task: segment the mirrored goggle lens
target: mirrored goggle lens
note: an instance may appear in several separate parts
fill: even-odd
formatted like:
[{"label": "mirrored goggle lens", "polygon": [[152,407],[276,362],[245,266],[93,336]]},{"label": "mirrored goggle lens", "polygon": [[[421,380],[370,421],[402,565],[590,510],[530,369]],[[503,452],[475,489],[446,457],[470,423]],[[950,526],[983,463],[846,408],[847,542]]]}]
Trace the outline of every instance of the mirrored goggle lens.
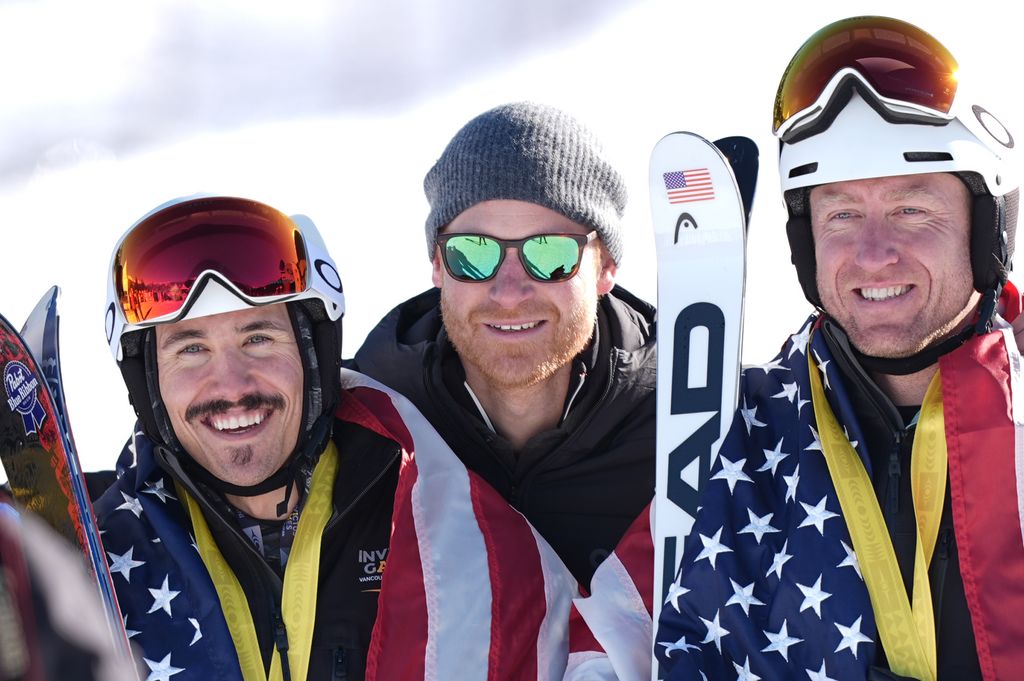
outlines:
[{"label": "mirrored goggle lens", "polygon": [[502,262],[505,248],[514,247],[518,249],[525,271],[534,279],[544,282],[562,281],[573,276],[578,268],[581,250],[586,241],[584,237],[577,239],[568,235],[540,235],[517,241],[506,241],[480,235],[453,235],[442,238],[442,250],[448,272],[456,279],[463,281],[486,281],[494,276]]},{"label": "mirrored goggle lens", "polygon": [[774,106],[773,132],[777,132],[788,121],[817,102],[837,73],[844,68],[851,68],[857,71],[881,97],[908,103],[944,114],[949,114],[956,91],[957,62],[945,47],[925,31],[905,22],[885,17],[856,17],[834,23],[820,30],[807,40],[790,62],[780,83]]},{"label": "mirrored goggle lens", "polygon": [[307,254],[301,234],[291,219],[268,206],[247,200],[218,197],[183,203],[161,211],[143,221],[125,238],[115,257],[113,274],[116,292],[128,323],[133,324],[177,313],[185,304],[198,276],[204,271],[213,270],[235,285],[243,294],[255,300],[302,292],[307,288]]}]

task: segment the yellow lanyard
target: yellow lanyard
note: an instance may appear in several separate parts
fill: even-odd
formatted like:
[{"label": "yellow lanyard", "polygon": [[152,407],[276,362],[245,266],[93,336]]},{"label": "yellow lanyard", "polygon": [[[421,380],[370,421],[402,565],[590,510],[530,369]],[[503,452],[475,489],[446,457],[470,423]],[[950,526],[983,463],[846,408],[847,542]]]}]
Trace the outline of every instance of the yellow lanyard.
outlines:
[{"label": "yellow lanyard", "polygon": [[[311,487],[299,520],[295,538],[286,565],[282,599],[282,612],[289,639],[288,659],[292,681],[305,681],[308,669],[315,615],[322,533],[333,511],[333,488],[338,466],[337,449],[331,440],[314,470]],[[200,554],[214,583],[225,619],[235,646],[245,681],[268,681],[247,600],[239,582],[216,545],[202,512],[196,501],[179,485],[178,493],[187,504]],[[274,648],[269,681],[282,681],[282,674],[279,651]]]},{"label": "yellow lanyard", "polygon": [[823,450],[868,591],[881,640],[892,671],[924,681],[934,681],[936,677],[935,628],[928,569],[935,546],[944,498],[947,473],[947,457],[940,376],[937,371],[926,393],[912,449],[911,480],[917,528],[912,607],[909,602],[889,534],[867,472],[829,407],[815,363],[808,352],[808,362],[815,415]]}]

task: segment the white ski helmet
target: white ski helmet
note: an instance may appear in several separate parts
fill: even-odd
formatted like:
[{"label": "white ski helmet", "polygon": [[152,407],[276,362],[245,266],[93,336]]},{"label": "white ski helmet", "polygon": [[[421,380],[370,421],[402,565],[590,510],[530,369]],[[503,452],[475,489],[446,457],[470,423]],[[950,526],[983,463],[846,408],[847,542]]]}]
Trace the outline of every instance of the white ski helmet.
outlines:
[{"label": "white ski helmet", "polygon": [[780,139],[779,174],[788,214],[787,232],[793,261],[806,298],[820,309],[821,303],[816,284],[816,263],[809,214],[809,189],[827,183],[883,177],[943,172],[956,174],[968,187],[972,196],[971,259],[975,289],[993,298],[1005,283],[1014,248],[1019,177],[1013,160],[1015,139],[991,113],[973,101],[958,77],[958,65],[945,47],[926,32],[904,21],[883,17],[855,17],[832,23],[811,36],[794,56],[781,79],[775,102],[773,133]]},{"label": "white ski helmet", "polygon": [[155,363],[154,326],[275,303],[286,303],[299,348],[304,374],[304,408],[297,452],[309,449],[309,439],[323,440],[338,400],[344,294],[338,270],[313,222],[303,215],[289,217],[267,205],[248,199],[224,196],[198,195],[171,200],[143,216],[116,243],[107,276],[106,336],[146,435],[179,455],[182,451],[163,406]]}]

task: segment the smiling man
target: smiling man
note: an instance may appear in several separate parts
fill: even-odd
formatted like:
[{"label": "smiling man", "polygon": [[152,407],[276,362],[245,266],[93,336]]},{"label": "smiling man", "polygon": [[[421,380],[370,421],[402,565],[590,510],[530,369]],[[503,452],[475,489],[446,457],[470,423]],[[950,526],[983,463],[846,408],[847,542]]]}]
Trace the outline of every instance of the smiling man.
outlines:
[{"label": "smiling man", "polygon": [[627,195],[620,174],[609,164],[593,135],[565,112],[535,103],[501,105],[470,120],[454,137],[424,180],[430,211],[426,223],[426,241],[435,288],[399,305],[371,332],[355,357],[359,369],[411,398],[471,472],[479,476],[527,518],[584,586],[652,496],[654,476],[655,313],[652,307],[614,284],[621,253],[621,220]]},{"label": "smiling man", "polygon": [[353,389],[353,374],[340,369],[341,320],[345,308],[340,277],[314,225],[301,215],[290,218],[268,206],[245,199],[217,196],[171,201],[134,224],[115,248],[108,280],[107,336],[139,418],[138,429],[118,461],[119,480],[97,501],[96,509],[125,625],[152,679],[363,678],[389,548],[393,501],[404,447],[380,422],[398,423],[386,396],[373,391],[372,406],[361,402],[367,388]]},{"label": "smiling man", "polygon": [[668,602],[662,610],[655,651],[672,679],[899,679],[960,680],[1016,678],[1024,662],[1022,619],[1024,570],[1021,399],[1021,357],[1013,328],[1021,326],[1021,297],[1007,277],[1013,253],[1019,181],[1012,157],[1014,139],[989,112],[959,92],[956,61],[937,40],[911,24],[882,17],[857,17],[833,23],[812,36],[793,58],[780,83],[775,109],[775,132],[780,140],[780,171],[792,257],[804,294],[817,310],[773,362],[743,372],[740,409],[718,457]]}]

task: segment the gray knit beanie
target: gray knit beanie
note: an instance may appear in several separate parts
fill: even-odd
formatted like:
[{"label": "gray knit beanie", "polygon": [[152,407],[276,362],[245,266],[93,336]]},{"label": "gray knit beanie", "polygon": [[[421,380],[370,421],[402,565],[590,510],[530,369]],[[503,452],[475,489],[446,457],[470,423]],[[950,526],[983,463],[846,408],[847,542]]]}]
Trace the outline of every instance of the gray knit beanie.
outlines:
[{"label": "gray knit beanie", "polygon": [[433,258],[435,241],[438,231],[467,209],[480,202],[497,199],[521,200],[549,208],[580,224],[595,229],[616,264],[620,261],[622,250],[620,221],[626,204],[626,189],[621,176],[605,159],[599,144],[590,132],[566,113],[552,107],[526,102],[499,106],[474,118],[456,134],[424,179],[424,189],[431,209],[426,221],[426,234],[429,256]]}]

